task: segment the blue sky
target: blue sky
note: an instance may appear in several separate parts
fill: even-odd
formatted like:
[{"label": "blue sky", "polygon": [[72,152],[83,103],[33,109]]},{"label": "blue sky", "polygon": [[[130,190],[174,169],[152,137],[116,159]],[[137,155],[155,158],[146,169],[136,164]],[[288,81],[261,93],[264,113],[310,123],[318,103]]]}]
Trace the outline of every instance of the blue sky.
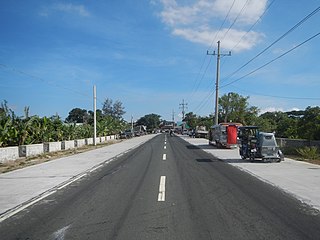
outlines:
[{"label": "blue sky", "polygon": [[120,0],[36,1],[0,0],[0,24],[1,28],[0,49],[0,101],[7,100],[10,106],[17,114],[22,116],[24,107],[29,106],[31,115],[50,116],[57,113],[63,118],[67,117],[69,111],[76,107],[92,110],[92,86],[97,85],[98,108],[101,108],[105,98],[120,100],[125,108],[125,119],[129,121],[132,114],[135,120],[149,113],[159,114],[164,119],[170,120],[174,111],[176,120],[181,120],[181,110],[178,105],[184,100],[188,105],[186,112],[192,111],[198,115],[206,116],[214,112],[214,87],[216,72],[216,57],[205,54],[217,50],[217,41],[221,40],[221,53],[232,51],[232,56],[221,57],[220,87],[220,96],[229,92],[236,92],[243,96],[249,96],[250,105],[258,107],[262,112],[275,110],[284,111],[296,109],[304,109],[308,106],[318,106],[320,101],[320,69],[319,64],[320,36],[315,37],[286,55],[246,77],[242,77],[319,33],[320,12],[317,12],[248,64],[244,66],[251,59],[255,57],[300,21],[320,6],[320,0],[198,0]]}]

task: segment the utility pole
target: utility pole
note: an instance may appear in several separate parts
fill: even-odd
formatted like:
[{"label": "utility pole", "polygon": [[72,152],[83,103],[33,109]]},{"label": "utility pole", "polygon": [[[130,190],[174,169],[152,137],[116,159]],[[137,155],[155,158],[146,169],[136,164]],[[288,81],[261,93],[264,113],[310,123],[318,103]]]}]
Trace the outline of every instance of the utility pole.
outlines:
[{"label": "utility pole", "polygon": [[96,87],[94,84],[93,89],[93,95],[94,105],[93,103],[94,107],[93,105],[94,111],[94,135],[93,142],[95,146],[96,144],[96,140],[97,134],[96,130],[97,126],[96,119],[96,98],[97,100],[96,93]]},{"label": "utility pole", "polygon": [[181,104],[178,105],[180,105],[180,109],[182,109],[182,116],[183,114],[182,120],[182,122],[185,117],[185,109],[187,109],[187,106],[188,104],[184,102],[184,98]]},{"label": "utility pole", "polygon": [[133,132],[133,115],[131,115],[131,129]]},{"label": "utility pole", "polygon": [[218,106],[219,92],[218,94],[219,89],[219,85],[220,69],[220,60],[221,56],[231,56],[231,52],[230,50],[228,54],[221,54],[220,51],[220,41],[218,41],[218,49],[216,54],[215,50],[213,53],[209,53],[209,51],[207,51],[207,55],[217,55],[217,62],[216,79],[216,88],[215,105],[215,114],[214,125],[217,125],[218,123]]},{"label": "utility pole", "polygon": [[173,127],[174,130],[175,126],[175,121],[174,123],[175,120],[174,115],[175,113],[173,109],[172,111],[172,115]]}]

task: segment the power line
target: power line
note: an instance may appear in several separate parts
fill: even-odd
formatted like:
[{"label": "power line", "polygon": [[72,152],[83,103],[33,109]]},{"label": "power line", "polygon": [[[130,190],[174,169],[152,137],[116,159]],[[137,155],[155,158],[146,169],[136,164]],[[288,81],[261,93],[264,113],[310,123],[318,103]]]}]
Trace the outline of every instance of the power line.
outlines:
[{"label": "power line", "polygon": [[226,33],[224,35],[222,39],[221,40],[221,41],[224,40],[224,39],[230,30],[236,22],[239,17],[242,13],[246,7],[249,1],[250,0],[247,0],[238,14],[231,25],[230,26]]},{"label": "power line", "polygon": [[[205,54],[200,68],[200,69],[198,73],[194,84],[192,88],[193,89],[190,97],[192,97],[194,93],[198,90],[200,85],[203,80],[204,76],[205,76],[209,66],[211,62],[212,57],[209,58],[209,61],[207,65],[205,70],[202,75],[201,78],[199,78],[201,71],[204,65],[206,59],[206,55]],[[224,20],[220,26],[219,30],[216,32],[215,36],[212,41],[209,47],[209,49],[211,49],[215,40],[216,39],[218,34],[222,28],[226,21],[234,5],[236,0],[233,0],[233,2],[230,7],[227,14],[224,19]]]},{"label": "power line", "polygon": [[225,81],[234,75],[253,61],[257,58],[264,53],[274,45],[285,37],[297,28],[314,15],[320,10],[320,7],[317,7],[317,8],[305,17],[291,28],[277,39],[273,42],[267,47],[246,63],[229,75],[224,79]]},{"label": "power line", "polygon": [[320,32],[319,32],[301,43],[294,47],[277,57],[266,63],[252,71],[245,75],[235,80],[220,87],[221,88],[228,86],[254,73],[270,64],[284,56],[308,42],[314,38],[320,35]]},{"label": "power line", "polygon": [[262,96],[275,98],[284,99],[301,100],[320,100],[320,98],[306,97],[297,97],[283,96],[271,95],[259,93],[252,91],[245,90],[241,88],[234,86],[233,87],[242,91],[242,92],[246,92],[251,93],[258,96]]},{"label": "power line", "polygon": [[45,79],[34,75],[23,71],[9,66],[4,64],[0,63],[0,67],[5,68],[13,72],[15,72],[19,74],[24,75],[29,77],[40,81],[49,85],[54,86],[54,87],[63,89],[83,96],[90,97],[90,98],[92,97],[88,94],[83,93],[78,91],[72,90],[74,89],[67,88],[59,84],[51,82]]},{"label": "power line", "polygon": [[222,28],[226,21],[235,3],[235,0],[234,0],[228,11],[228,12],[225,18],[224,19],[223,23],[221,24],[219,29],[216,33],[216,34],[211,43],[209,49],[212,48],[213,45],[216,40],[218,34]]},{"label": "power line", "polygon": [[237,47],[245,36],[249,33],[262,18],[271,6],[275,1],[276,0],[273,0],[267,7],[261,15],[256,21],[248,30],[240,39],[236,45],[230,50],[233,51],[233,49]]}]

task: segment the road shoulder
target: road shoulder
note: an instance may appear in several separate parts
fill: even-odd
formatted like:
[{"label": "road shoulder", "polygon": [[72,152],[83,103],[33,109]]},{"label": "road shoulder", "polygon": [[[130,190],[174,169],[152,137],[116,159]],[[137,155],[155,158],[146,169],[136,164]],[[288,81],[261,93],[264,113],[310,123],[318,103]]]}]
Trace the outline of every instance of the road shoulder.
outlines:
[{"label": "road shoulder", "polygon": [[178,136],[191,144],[200,148],[227,163],[258,178],[263,181],[275,186],[292,195],[303,203],[317,209],[318,214],[320,210],[320,187],[319,183],[320,175],[320,166],[310,163],[297,161],[287,158],[282,163],[265,163],[257,161],[252,163],[241,159],[237,149],[218,149],[209,145],[207,139],[196,138],[192,138],[185,136]]}]

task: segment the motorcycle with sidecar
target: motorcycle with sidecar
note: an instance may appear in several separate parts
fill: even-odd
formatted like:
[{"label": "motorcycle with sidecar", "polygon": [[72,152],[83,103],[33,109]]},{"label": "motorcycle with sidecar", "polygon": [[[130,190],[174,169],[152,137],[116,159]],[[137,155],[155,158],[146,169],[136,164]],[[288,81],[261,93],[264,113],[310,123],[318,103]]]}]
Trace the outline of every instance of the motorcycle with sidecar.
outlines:
[{"label": "motorcycle with sidecar", "polygon": [[256,160],[261,160],[265,162],[280,162],[284,160],[284,156],[277,144],[275,137],[273,133],[259,132],[257,126],[243,126],[239,128],[239,134],[238,132],[239,140],[239,152],[242,159],[248,159],[252,162]]}]

